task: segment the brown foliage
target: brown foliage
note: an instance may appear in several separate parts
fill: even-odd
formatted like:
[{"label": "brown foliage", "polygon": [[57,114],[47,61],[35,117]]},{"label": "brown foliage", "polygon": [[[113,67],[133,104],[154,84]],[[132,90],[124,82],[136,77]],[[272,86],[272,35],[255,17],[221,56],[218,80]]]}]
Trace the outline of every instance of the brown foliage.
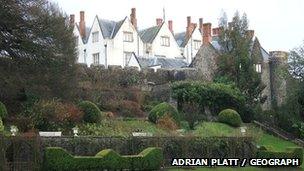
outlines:
[{"label": "brown foliage", "polygon": [[174,130],[178,129],[178,127],[176,123],[172,117],[168,114],[165,114],[164,116],[157,120],[156,125],[157,123],[157,126],[161,128],[170,130]]},{"label": "brown foliage", "polygon": [[118,106],[118,111],[116,112],[120,113],[118,114],[124,117],[144,117],[144,113],[141,109],[139,104],[133,101],[125,100],[124,100],[120,102]]}]

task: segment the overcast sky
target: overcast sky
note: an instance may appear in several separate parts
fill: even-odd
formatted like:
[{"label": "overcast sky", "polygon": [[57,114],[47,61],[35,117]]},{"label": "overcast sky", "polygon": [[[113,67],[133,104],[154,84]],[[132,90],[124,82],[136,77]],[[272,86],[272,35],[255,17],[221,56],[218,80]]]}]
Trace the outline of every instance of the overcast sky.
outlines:
[{"label": "overcast sky", "polygon": [[229,21],[237,9],[241,13],[245,12],[248,16],[250,29],[254,29],[263,47],[268,51],[277,50],[283,50],[287,51],[301,44],[304,39],[304,0],[50,0],[55,2],[68,14],[76,14],[76,21],[79,21],[79,11],[84,9],[86,17],[86,24],[91,27],[94,16],[98,15],[101,18],[115,20],[120,20],[129,15],[132,7],[137,9],[138,28],[141,29],[155,25],[155,19],[163,16],[163,8],[165,8],[166,20],[171,19],[173,20],[173,28],[175,33],[185,31],[187,16],[192,16],[192,22],[198,22],[198,18],[202,17],[205,22],[211,22],[213,27],[218,26],[218,19],[222,11],[226,11]]}]

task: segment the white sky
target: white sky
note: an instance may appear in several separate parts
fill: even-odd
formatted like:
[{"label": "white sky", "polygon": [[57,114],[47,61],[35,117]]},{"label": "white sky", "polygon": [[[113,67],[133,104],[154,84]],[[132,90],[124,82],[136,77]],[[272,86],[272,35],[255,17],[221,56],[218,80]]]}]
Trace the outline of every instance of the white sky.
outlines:
[{"label": "white sky", "polygon": [[198,18],[202,17],[205,22],[212,22],[212,27],[216,27],[222,10],[226,11],[229,21],[237,9],[240,13],[246,12],[249,22],[250,29],[254,29],[255,33],[263,47],[268,51],[275,50],[283,50],[287,51],[301,44],[304,39],[304,0],[50,0],[55,2],[68,14],[76,14],[76,21],[79,21],[79,11],[84,10],[85,12],[86,22],[87,26],[91,26],[95,15],[97,15],[101,18],[115,20],[115,21],[123,19],[125,16],[129,16],[132,7],[135,7],[137,11],[138,28],[141,29],[155,25],[156,18],[162,18],[164,6],[166,13],[166,20],[171,19],[173,20],[173,28],[175,33],[185,31],[187,16],[192,16],[192,22],[198,23]]}]

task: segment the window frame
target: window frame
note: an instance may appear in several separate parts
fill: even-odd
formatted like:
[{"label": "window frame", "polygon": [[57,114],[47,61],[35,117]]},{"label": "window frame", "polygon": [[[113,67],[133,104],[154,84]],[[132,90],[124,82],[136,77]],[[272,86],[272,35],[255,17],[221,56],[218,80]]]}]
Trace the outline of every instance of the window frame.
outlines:
[{"label": "window frame", "polygon": [[124,31],[123,34],[123,41],[126,42],[134,42],[134,39],[133,32],[128,31]]},{"label": "window frame", "polygon": [[[130,66],[128,65],[132,57],[132,54],[133,52],[124,51],[123,54],[124,52],[124,66]],[[129,59],[127,59],[127,55],[131,55],[129,57]]]},{"label": "window frame", "polygon": [[195,50],[199,50],[202,44],[203,43],[199,40],[195,40],[197,39],[193,40],[194,48]]},{"label": "window frame", "polygon": [[99,31],[94,31],[96,32],[92,32],[92,43],[96,43],[99,42]]},{"label": "window frame", "polygon": [[[92,54],[93,58],[93,65],[99,65],[100,63],[100,53],[94,53]],[[97,57],[99,58],[96,58]],[[96,61],[96,59],[97,59],[97,60]]]},{"label": "window frame", "polygon": [[170,37],[168,36],[161,36],[161,46],[170,47]]}]

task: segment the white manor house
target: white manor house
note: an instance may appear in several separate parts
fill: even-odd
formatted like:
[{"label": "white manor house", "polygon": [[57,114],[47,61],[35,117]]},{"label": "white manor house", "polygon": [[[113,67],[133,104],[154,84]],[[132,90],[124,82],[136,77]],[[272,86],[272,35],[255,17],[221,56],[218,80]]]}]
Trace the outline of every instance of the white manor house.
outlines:
[{"label": "white manor house", "polygon": [[74,33],[76,37],[78,56],[77,62],[85,64],[88,66],[95,65],[102,65],[107,68],[110,65],[115,65],[123,67],[130,66],[138,67],[139,70],[143,68],[154,68],[155,70],[159,68],[180,68],[189,67],[201,46],[212,43],[213,38],[217,36],[219,32],[219,28],[212,28],[210,23],[203,23],[203,19],[201,17],[198,24],[192,23],[190,15],[188,16],[186,22],[187,22],[185,31],[180,33],[174,33],[172,20],[170,20],[166,23],[163,19],[157,17],[155,26],[150,27],[142,30],[137,29],[136,9],[132,7],[130,17],[127,16],[119,21],[113,21],[100,18],[96,16],[91,27],[86,27],[84,10],[80,12],[80,21],[75,24],[75,15],[70,15],[70,21],[74,26]]}]

